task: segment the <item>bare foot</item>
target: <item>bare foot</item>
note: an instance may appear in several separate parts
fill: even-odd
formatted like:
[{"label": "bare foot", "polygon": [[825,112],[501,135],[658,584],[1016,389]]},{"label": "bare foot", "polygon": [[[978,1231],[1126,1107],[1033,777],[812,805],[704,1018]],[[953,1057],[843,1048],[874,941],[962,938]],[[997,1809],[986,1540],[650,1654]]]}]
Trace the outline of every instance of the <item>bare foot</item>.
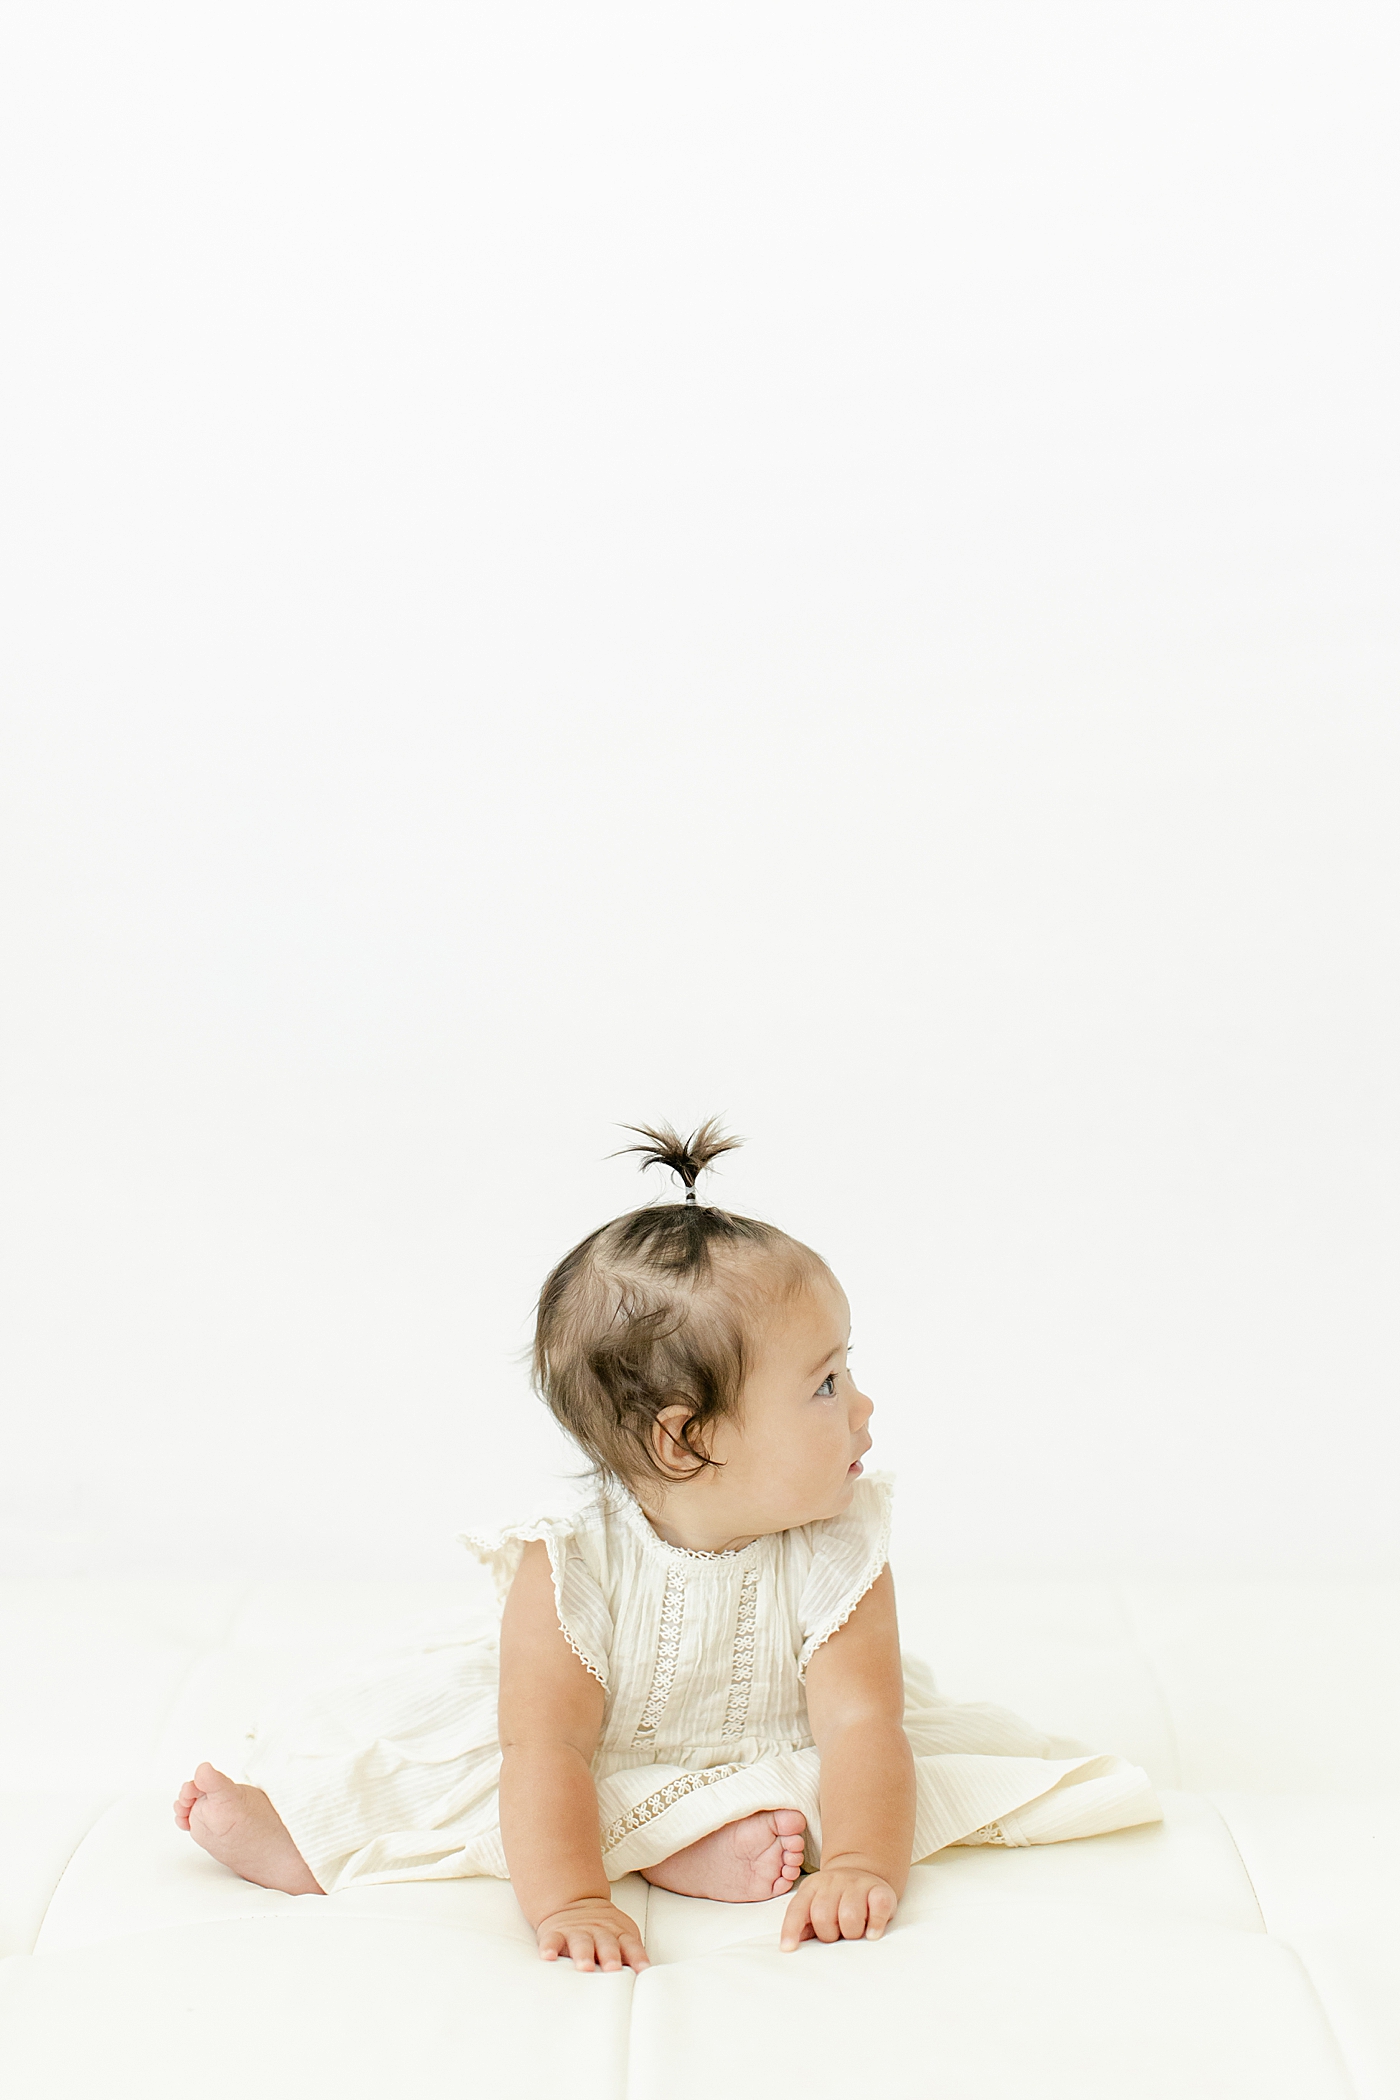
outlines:
[{"label": "bare foot", "polygon": [[323,1892],[265,1792],[258,1788],[235,1782],[206,1762],[198,1767],[193,1779],[184,1783],[174,1804],[175,1821],[217,1860],[251,1883],[295,1895]]},{"label": "bare foot", "polygon": [[797,1810],[759,1811],[722,1827],[655,1866],[642,1869],[643,1878],[654,1885],[681,1894],[729,1902],[763,1901],[788,1894],[800,1876],[804,1852],[805,1816]]}]

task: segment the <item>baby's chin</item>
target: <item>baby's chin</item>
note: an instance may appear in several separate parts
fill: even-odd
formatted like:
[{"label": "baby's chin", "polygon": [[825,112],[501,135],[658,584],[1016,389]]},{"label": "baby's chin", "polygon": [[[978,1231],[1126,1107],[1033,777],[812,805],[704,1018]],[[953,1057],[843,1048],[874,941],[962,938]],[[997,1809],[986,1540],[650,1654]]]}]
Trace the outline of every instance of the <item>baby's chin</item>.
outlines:
[{"label": "baby's chin", "polygon": [[763,1529],[769,1533],[800,1528],[844,1514],[850,1507],[856,1485],[860,1477],[859,1472],[850,1472],[818,1502],[798,1503],[795,1508],[789,1504],[789,1512],[765,1524]]},{"label": "baby's chin", "polygon": [[850,1507],[859,1477],[858,1473],[850,1473],[837,1487],[822,1508],[805,1521],[810,1522],[822,1521],[844,1514]]}]

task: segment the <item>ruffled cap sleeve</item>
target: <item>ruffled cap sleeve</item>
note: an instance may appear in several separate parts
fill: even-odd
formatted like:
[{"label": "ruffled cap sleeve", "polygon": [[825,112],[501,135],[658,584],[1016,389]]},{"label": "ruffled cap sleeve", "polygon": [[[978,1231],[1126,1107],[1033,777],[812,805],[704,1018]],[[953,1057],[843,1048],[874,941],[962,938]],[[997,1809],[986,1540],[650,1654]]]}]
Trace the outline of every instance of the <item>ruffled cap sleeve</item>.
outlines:
[{"label": "ruffled cap sleeve", "polygon": [[573,1651],[606,1690],[612,1635],[612,1617],[598,1573],[592,1568],[577,1518],[547,1517],[489,1534],[459,1533],[459,1541],[492,1572],[498,1608],[502,1607],[522,1558],[526,1543],[542,1540],[548,1549],[559,1626]]},{"label": "ruffled cap sleeve", "polygon": [[799,1673],[804,1679],[811,1656],[845,1624],[888,1563],[892,1515],[893,1481],[889,1475],[875,1474],[858,1480],[850,1508],[843,1516],[809,1527],[813,1548],[812,1559],[799,1595],[798,1616],[802,1643],[799,1656]]}]

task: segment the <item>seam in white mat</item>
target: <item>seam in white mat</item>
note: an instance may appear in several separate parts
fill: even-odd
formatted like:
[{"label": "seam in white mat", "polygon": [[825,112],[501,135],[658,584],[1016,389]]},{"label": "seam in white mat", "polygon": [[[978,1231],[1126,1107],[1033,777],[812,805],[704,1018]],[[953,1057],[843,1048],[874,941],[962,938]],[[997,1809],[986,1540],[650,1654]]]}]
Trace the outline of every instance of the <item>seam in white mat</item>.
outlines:
[{"label": "seam in white mat", "polygon": [[118,1793],[101,1798],[101,1805],[86,1827],[76,1839],[69,1850],[48,1894],[28,1952],[32,1954],[36,1951],[55,1897],[77,1855],[97,1826],[121,1797]]},{"label": "seam in white mat", "polygon": [[193,1650],[192,1658],[173,1689],[152,1734],[153,1745],[159,1744],[172,1714],[206,1656],[230,1645],[228,1636],[249,1597],[259,1585],[250,1579],[238,1589],[230,1605],[217,1640]]},{"label": "seam in white mat", "polygon": [[1173,1760],[1175,1789],[1184,1790],[1184,1768],[1174,1714],[1169,1696],[1152,1657],[1145,1644],[1133,1606],[1128,1584],[1116,1584],[1115,1588],[1136,1651],[1142,1659],[1151,1683],[1158,1697]]},{"label": "seam in white mat", "polygon": [[[1323,1999],[1302,1955],[1289,1941],[1273,1933],[1256,1885],[1232,1828],[1209,1791],[1201,1795],[1208,1801],[1226,1830],[1256,1904],[1266,1937],[1287,1948],[1302,1972],[1323,2026],[1332,2042],[1344,2080],[1354,2100],[1362,2100],[1346,2053]],[[1179,1748],[1171,1706],[1152,1659],[1143,1645],[1126,1585],[1119,1585],[1119,1593],[1135,1642],[1161,1699],[1177,1769],[1178,1788],[1183,1775]]]},{"label": "seam in white mat", "polygon": [[1344,2047],[1328,2012],[1326,2005],[1303,1956],[1289,1941],[1278,1937],[1276,1944],[1286,1948],[1301,1970],[1323,2026],[1333,2044],[1341,2071],[1352,2100],[1365,2100],[1352,2073],[1351,2066]]},{"label": "seam in white mat", "polygon": [[1205,1793],[1200,1797],[1209,1802],[1230,1839],[1231,1844],[1250,1888],[1266,1936],[1273,1937],[1272,1932],[1262,1900],[1232,1827],[1211,1793]]}]

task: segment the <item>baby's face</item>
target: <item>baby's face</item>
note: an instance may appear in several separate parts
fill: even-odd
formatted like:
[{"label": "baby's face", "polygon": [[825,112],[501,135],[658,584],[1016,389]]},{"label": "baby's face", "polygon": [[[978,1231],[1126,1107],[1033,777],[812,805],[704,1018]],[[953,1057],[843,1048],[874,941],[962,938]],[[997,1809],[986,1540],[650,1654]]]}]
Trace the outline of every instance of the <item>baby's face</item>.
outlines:
[{"label": "baby's face", "polygon": [[867,1428],[874,1404],[857,1386],[848,1366],[850,1315],[846,1297],[834,1279],[820,1274],[795,1297],[776,1304],[763,1327],[737,1417],[717,1423],[708,1447],[721,1468],[707,1477],[738,1534],[775,1532],[839,1515],[848,1508],[871,1441]]}]

